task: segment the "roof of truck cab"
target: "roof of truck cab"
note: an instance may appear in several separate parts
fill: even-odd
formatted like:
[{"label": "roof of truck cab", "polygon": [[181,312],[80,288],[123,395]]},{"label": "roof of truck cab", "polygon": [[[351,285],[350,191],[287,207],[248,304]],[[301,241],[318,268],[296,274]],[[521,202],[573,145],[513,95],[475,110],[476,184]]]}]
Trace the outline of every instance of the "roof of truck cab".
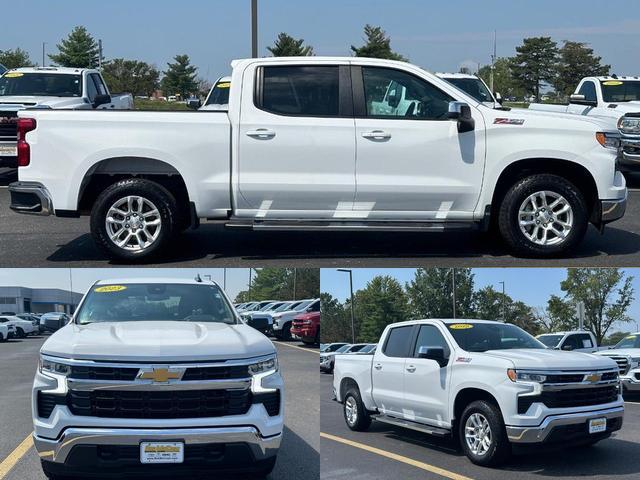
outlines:
[{"label": "roof of truck cab", "polygon": [[194,279],[184,278],[162,277],[164,278],[127,278],[98,280],[94,285],[107,285],[130,284],[202,284],[212,284],[217,285],[217,283],[213,281],[198,281]]},{"label": "roof of truck cab", "polygon": [[441,78],[453,78],[472,79],[476,79],[480,78],[478,76],[473,74],[453,73],[440,72],[436,72],[435,75]]},{"label": "roof of truck cab", "polygon": [[363,57],[317,56],[294,56],[290,57],[274,57],[254,58],[236,59],[231,62],[231,66],[235,68],[241,65],[245,65],[253,63],[279,63],[283,62],[296,63],[320,63],[325,62],[356,63],[364,63],[374,65],[378,64],[383,65],[388,65],[392,64],[401,65],[408,65],[417,68],[423,68],[413,64],[402,61]]},{"label": "roof of truck cab", "polygon": [[595,79],[599,81],[614,81],[618,80],[631,81],[640,81],[640,76],[602,76],[598,77],[588,77],[584,79],[586,80],[591,79]]},{"label": "roof of truck cab", "polygon": [[511,324],[507,323],[498,321],[475,319],[421,319],[417,320],[412,320],[401,322],[394,323],[388,326],[394,326],[411,325],[424,323],[429,322],[440,322],[444,324],[468,324],[473,323],[496,324]]},{"label": "roof of truck cab", "polygon": [[580,334],[590,334],[592,333],[586,330],[574,330],[572,331],[565,331],[551,332],[538,335],[538,336],[551,335],[559,335]]},{"label": "roof of truck cab", "polygon": [[91,69],[81,68],[59,67],[21,67],[19,68],[10,69],[7,73],[11,72],[30,73],[39,73],[62,74],[80,74],[85,71],[98,71]]}]

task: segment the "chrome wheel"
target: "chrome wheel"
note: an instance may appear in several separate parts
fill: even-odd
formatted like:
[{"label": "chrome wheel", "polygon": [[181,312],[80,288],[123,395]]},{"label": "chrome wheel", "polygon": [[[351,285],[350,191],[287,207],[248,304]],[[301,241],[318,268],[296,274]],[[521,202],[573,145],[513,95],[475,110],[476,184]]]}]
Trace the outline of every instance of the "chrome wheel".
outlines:
[{"label": "chrome wheel", "polygon": [[153,203],[144,197],[136,196],[127,196],[116,201],[108,210],[105,222],[106,226],[106,231],[111,241],[120,248],[131,251],[141,251],[147,249],[156,242],[161,230],[161,219],[159,210]]},{"label": "chrome wheel", "polygon": [[478,456],[482,456],[486,454],[490,447],[492,442],[492,432],[488,420],[481,413],[474,413],[469,416],[465,424],[465,438],[467,445],[471,452]]},{"label": "chrome wheel", "polygon": [[536,244],[546,246],[561,244],[570,233],[574,223],[573,209],[567,200],[560,194],[550,191],[539,191],[526,198],[522,203],[519,210],[519,223],[520,229],[527,239]]},{"label": "chrome wheel", "polygon": [[356,424],[358,416],[356,400],[350,395],[345,402],[345,412],[346,420],[350,427]]}]

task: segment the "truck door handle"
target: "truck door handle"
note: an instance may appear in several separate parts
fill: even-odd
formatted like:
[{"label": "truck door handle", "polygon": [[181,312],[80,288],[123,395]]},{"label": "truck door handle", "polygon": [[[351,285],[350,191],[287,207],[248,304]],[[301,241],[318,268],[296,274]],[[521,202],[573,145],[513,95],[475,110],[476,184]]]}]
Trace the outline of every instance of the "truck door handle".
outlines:
[{"label": "truck door handle", "polygon": [[375,130],[368,132],[364,132],[361,134],[363,138],[379,140],[391,139],[391,135],[390,133],[379,130]]},{"label": "truck door handle", "polygon": [[246,135],[250,137],[262,139],[268,139],[272,138],[276,136],[275,132],[271,130],[263,128],[259,128],[259,129],[247,131]]},{"label": "truck door handle", "polygon": [[377,370],[381,370],[382,369],[382,365],[381,364],[377,364],[373,367]]},{"label": "truck door handle", "polygon": [[416,368],[415,366],[411,365],[406,368],[407,372],[411,373],[415,372]]}]

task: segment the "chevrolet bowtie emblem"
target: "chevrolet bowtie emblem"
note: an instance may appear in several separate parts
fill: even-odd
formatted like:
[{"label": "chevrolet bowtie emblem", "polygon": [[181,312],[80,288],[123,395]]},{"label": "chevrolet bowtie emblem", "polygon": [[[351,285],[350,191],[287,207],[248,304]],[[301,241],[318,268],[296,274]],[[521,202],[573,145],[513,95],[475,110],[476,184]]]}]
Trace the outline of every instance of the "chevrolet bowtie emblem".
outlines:
[{"label": "chevrolet bowtie emblem", "polygon": [[585,375],[584,381],[592,383],[596,383],[602,380],[602,375],[600,374],[587,374],[589,375]]},{"label": "chevrolet bowtie emblem", "polygon": [[138,379],[147,380],[151,380],[155,383],[165,383],[171,380],[177,380],[181,379],[183,373],[182,371],[170,370],[167,368],[154,368],[153,370],[141,371],[138,376]]}]

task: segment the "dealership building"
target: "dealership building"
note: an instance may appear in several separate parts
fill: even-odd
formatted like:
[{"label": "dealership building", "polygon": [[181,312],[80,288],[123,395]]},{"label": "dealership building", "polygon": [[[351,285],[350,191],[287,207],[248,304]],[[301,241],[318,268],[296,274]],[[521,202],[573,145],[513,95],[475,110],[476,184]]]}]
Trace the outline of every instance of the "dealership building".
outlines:
[{"label": "dealership building", "polygon": [[0,286],[0,313],[4,312],[25,313],[41,313],[56,312],[73,313],[75,309],[82,297],[81,293],[76,293],[65,290],[52,288],[31,288],[16,286]]}]

